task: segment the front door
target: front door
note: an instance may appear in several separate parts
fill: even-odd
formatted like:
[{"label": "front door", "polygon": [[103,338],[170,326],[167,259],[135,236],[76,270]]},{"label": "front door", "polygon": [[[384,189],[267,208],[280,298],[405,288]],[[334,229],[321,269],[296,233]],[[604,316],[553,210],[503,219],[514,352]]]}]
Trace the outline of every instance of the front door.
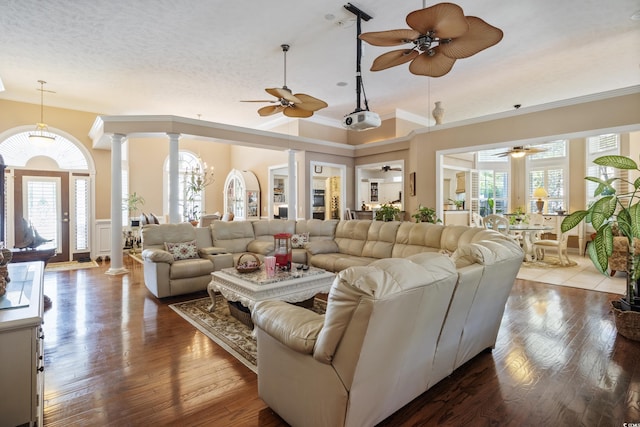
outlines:
[{"label": "front door", "polygon": [[24,223],[32,225],[39,236],[48,241],[39,246],[40,249],[53,247],[57,248],[57,255],[48,261],[53,262],[60,262],[69,261],[70,246],[69,207],[69,173],[63,172],[16,170],[15,175],[14,199],[15,213],[15,244],[20,245],[24,240],[25,232]]}]

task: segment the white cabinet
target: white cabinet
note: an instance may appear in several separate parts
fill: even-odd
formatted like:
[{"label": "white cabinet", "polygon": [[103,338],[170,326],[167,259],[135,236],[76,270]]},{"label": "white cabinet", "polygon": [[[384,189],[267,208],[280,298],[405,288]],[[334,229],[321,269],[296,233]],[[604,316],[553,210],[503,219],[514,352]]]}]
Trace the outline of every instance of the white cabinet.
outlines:
[{"label": "white cabinet", "polygon": [[42,327],[43,307],[43,262],[27,262],[9,264],[9,276],[11,280],[7,289],[7,294],[0,299],[0,346],[0,417],[0,427],[21,425],[38,426],[43,425],[44,367],[44,355]]},{"label": "white cabinet", "polygon": [[224,209],[226,213],[232,213],[237,220],[258,219],[260,214],[260,187],[256,176],[251,172],[232,169],[227,176],[224,187]]}]

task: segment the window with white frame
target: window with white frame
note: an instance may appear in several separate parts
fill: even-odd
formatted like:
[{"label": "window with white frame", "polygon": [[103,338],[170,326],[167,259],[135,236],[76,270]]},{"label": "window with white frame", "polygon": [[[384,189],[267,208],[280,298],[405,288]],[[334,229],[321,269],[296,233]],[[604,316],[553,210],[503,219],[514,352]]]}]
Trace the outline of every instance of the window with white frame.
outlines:
[{"label": "window with white frame", "polygon": [[[612,167],[599,166],[593,162],[596,158],[608,155],[620,155],[619,134],[606,134],[588,138],[587,143],[586,162],[587,176],[597,177],[605,181],[612,178],[625,178],[622,174],[628,174],[628,172],[619,170]],[[594,193],[598,186],[598,184],[594,182],[586,180],[586,207],[595,201],[599,196],[594,198]],[[612,186],[618,191],[627,189],[620,189],[620,183],[617,179]]]},{"label": "window with white frame", "polygon": [[527,212],[537,212],[536,201],[538,200],[533,195],[535,190],[540,187],[544,188],[548,195],[546,199],[543,212],[548,213],[552,213],[557,210],[561,210],[568,206],[567,191],[569,183],[569,175],[568,170],[569,166],[567,140],[559,140],[537,145],[535,146],[544,150],[538,153],[527,156]]},{"label": "window with white frame", "polygon": [[479,202],[479,212],[481,216],[497,213],[506,213],[509,209],[508,203],[509,191],[509,160],[507,156],[498,157],[498,155],[504,153],[504,148],[497,148],[499,149],[484,150],[477,152],[478,168]]},{"label": "window with white frame", "polygon": [[[207,168],[196,155],[187,151],[180,151],[178,165],[179,172],[178,181],[178,203],[182,221],[197,220],[201,212],[204,201],[202,192],[197,192],[192,194],[189,190],[188,182],[194,171],[203,171]],[[169,212],[169,161],[168,157],[165,162],[165,176],[164,183],[165,205],[165,212]]]}]

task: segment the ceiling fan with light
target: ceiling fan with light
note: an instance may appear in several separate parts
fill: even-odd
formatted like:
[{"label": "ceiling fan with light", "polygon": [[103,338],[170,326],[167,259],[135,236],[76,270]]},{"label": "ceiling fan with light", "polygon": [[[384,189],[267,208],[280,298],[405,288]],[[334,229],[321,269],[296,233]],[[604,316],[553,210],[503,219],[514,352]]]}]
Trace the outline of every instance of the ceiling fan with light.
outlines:
[{"label": "ceiling fan with light", "polygon": [[502,153],[496,154],[497,157],[504,157],[509,156],[517,158],[546,151],[546,149],[526,146],[516,146]]},{"label": "ceiling fan with light", "polygon": [[461,7],[452,3],[440,3],[433,6],[414,11],[407,15],[406,22],[411,29],[403,29],[366,33],[359,35],[361,39],[374,46],[395,46],[410,43],[414,46],[388,52],[377,57],[372,64],[371,71],[379,71],[409,62],[409,69],[412,74],[434,77],[441,77],[449,72],[457,59],[467,58],[498,43],[503,38],[503,32],[475,16],[465,16]]},{"label": "ceiling fan with light", "polygon": [[383,172],[394,171],[402,171],[402,168],[398,167],[394,167],[387,165],[383,165],[381,168],[381,169]]},{"label": "ceiling fan with light", "polygon": [[268,116],[282,112],[285,116],[296,118],[304,118],[311,117],[315,111],[317,111],[328,106],[326,102],[306,94],[301,93],[295,94],[286,86],[286,54],[290,46],[282,43],[281,47],[284,54],[284,83],[282,88],[266,88],[265,91],[278,99],[276,100],[259,100],[241,101],[244,102],[265,102],[277,104],[260,108],[257,113],[261,116]]}]

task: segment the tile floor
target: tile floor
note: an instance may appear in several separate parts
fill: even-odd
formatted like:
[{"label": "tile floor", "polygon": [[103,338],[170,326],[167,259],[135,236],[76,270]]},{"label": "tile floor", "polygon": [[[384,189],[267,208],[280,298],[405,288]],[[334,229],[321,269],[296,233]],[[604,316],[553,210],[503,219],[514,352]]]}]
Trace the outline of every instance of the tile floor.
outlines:
[{"label": "tile floor", "polygon": [[576,266],[561,268],[536,268],[523,265],[516,278],[533,280],[545,283],[581,288],[586,289],[619,294],[623,295],[625,293],[626,279],[626,273],[622,272],[617,272],[614,277],[605,276],[597,271],[588,256],[581,256],[577,253],[569,253],[569,258],[577,263]]}]

